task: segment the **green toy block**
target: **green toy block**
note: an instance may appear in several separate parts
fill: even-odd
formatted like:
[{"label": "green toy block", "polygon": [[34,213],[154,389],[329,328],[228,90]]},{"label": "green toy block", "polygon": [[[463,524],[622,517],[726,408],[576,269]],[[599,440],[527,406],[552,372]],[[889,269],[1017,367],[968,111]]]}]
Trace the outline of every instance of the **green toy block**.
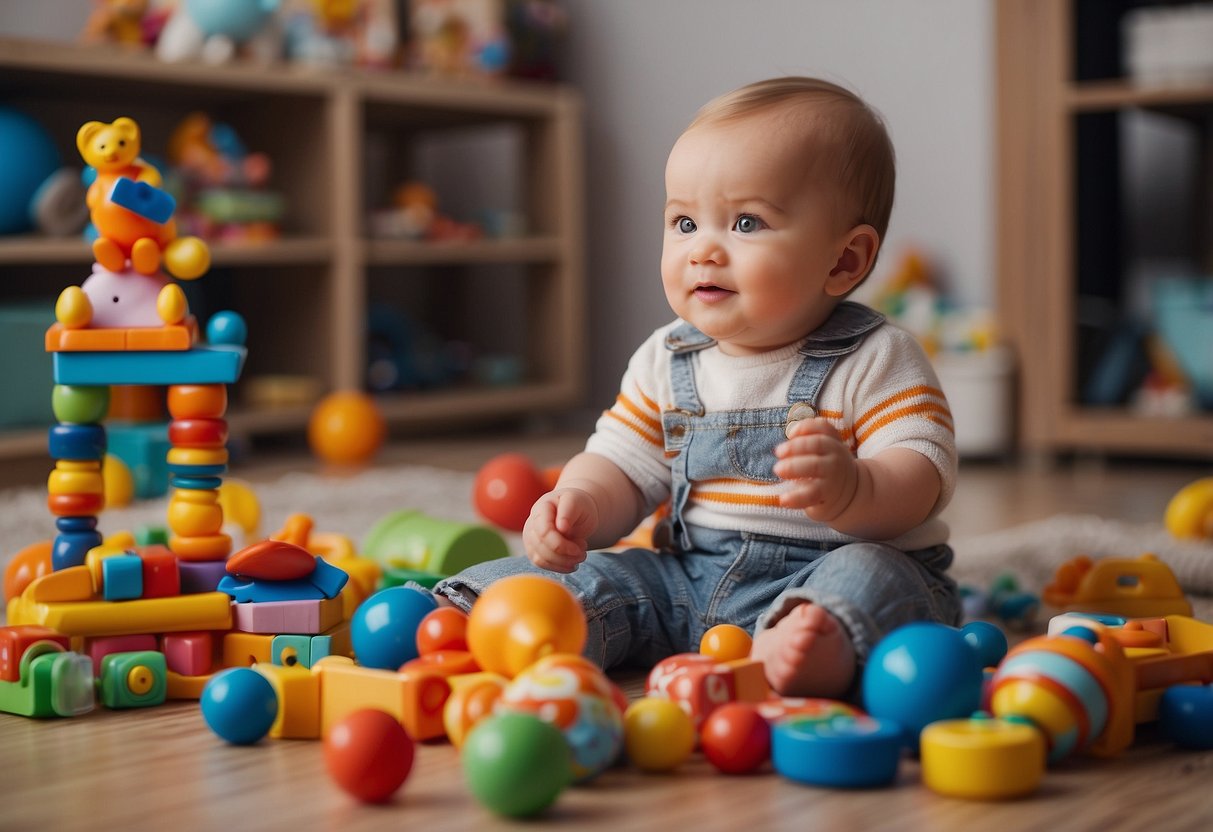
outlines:
[{"label": "green toy block", "polygon": [[61,646],[49,641],[38,641],[29,647],[21,658],[19,682],[0,682],[0,712],[39,718],[58,716],[69,717],[87,713],[94,708],[94,690],[91,660],[86,655],[64,651]]},{"label": "green toy block", "polygon": [[137,546],[144,547],[154,545],[160,545],[167,546],[169,539],[168,531],[164,526],[144,525],[136,528],[134,534]]},{"label": "green toy block", "polygon": [[133,651],[106,655],[102,660],[99,676],[99,682],[102,704],[111,709],[149,707],[161,704],[167,699],[167,666],[164,654],[156,651]]},{"label": "green toy block", "polygon": [[478,563],[509,556],[510,552],[504,538],[492,528],[469,523],[433,518],[415,510],[401,510],[383,517],[369,532],[360,550],[363,555],[377,560],[386,567],[422,571],[434,574],[451,575]]},{"label": "green toy block", "polygon": [[387,567],[383,571],[377,589],[383,589],[403,585],[410,580],[429,589],[433,588],[435,584],[448,576],[415,570],[391,567]]}]

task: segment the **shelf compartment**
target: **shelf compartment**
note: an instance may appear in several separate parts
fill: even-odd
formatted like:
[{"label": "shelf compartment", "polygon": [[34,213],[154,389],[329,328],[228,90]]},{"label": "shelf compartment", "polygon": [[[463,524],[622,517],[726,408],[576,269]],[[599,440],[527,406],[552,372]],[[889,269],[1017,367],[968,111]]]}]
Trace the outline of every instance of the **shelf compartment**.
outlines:
[{"label": "shelf compartment", "polygon": [[1213,452],[1213,415],[1194,415],[1170,418],[1141,415],[1125,409],[1076,408],[1068,411],[1057,425],[1057,443],[1071,448],[1113,453],[1152,454],[1177,457],[1208,458]]},{"label": "shelf compartment", "polygon": [[1137,85],[1129,81],[1085,81],[1067,89],[1064,100],[1067,107],[1076,112],[1115,110],[1130,107],[1148,108],[1197,114],[1202,112],[1206,114],[1213,108],[1213,83],[1182,85]]},{"label": "shelf compartment", "polygon": [[[254,265],[288,265],[326,262],[332,255],[332,242],[324,237],[287,236],[277,240],[254,244],[209,243],[214,267]],[[21,235],[23,236],[0,237],[0,266],[37,264],[56,265],[90,265],[93,261],[90,245],[79,238],[57,238]]]},{"label": "shelf compartment", "polygon": [[366,240],[366,261],[368,265],[378,266],[448,265],[487,263],[512,263],[519,264],[556,262],[563,253],[559,239],[549,236],[539,237],[491,239],[464,242],[424,242],[385,240]]}]

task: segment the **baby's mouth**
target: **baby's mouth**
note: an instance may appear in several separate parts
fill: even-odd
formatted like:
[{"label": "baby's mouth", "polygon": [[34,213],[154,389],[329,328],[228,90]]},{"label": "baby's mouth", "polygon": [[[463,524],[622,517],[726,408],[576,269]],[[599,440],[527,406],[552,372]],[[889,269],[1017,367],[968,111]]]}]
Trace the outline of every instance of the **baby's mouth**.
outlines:
[{"label": "baby's mouth", "polygon": [[707,303],[713,303],[722,301],[736,293],[732,291],[712,284],[700,284],[694,288],[693,293],[696,298]]}]

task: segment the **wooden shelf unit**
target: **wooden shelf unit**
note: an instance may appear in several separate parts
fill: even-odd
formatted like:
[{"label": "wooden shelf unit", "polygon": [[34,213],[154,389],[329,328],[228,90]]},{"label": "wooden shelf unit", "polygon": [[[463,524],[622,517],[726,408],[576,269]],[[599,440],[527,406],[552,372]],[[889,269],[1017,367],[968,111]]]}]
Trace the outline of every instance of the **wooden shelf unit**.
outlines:
[{"label": "wooden shelf unit", "polygon": [[[1121,77],[1078,78],[1076,50],[1092,48],[1092,37],[1106,56],[1115,48],[1116,25],[1083,26],[1077,19],[1080,0],[1001,0],[996,5],[998,107],[997,112],[997,160],[998,292],[1001,321],[1020,358],[1019,434],[1024,449],[1048,454],[1067,451],[1159,456],[1213,458],[1213,413],[1206,410],[1176,418],[1141,414],[1126,406],[1094,406],[1081,403],[1078,331],[1079,223],[1077,119],[1085,116],[1139,109],[1185,118],[1201,130],[1207,165],[1210,151],[1209,131],[1213,124],[1213,83],[1197,83],[1169,86],[1143,86]],[[1210,251],[1204,251],[1205,264],[1213,262]]]},{"label": "wooden shelf unit", "polygon": [[[509,290],[525,295],[505,306],[522,319],[501,322],[522,369],[518,383],[478,386],[461,377],[441,386],[380,394],[388,423],[403,429],[437,423],[481,422],[577,406],[583,394],[585,300],[580,96],[566,86],[497,80],[464,81],[400,72],[325,71],[291,66],[163,64],[152,56],[110,49],[0,38],[0,102],[28,112],[52,133],[65,165],[82,165],[74,146],[75,131],[86,121],[129,115],[142,124],[145,153],[162,154],[173,125],[196,109],[232,126],[250,148],[268,153],[274,167],[270,186],[285,195],[289,209],[281,239],[262,245],[213,243],[213,271],[199,284],[204,292],[218,271],[224,294],[214,304],[241,312],[250,324],[248,374],[307,374],[328,390],[363,388],[367,372],[367,314],[401,286],[420,290],[428,305],[408,307],[409,322],[425,327],[437,318],[452,330],[435,335],[482,349],[502,348],[484,328]],[[440,243],[370,238],[368,216],[386,189],[409,177],[414,142],[443,143],[448,131],[515,130],[520,150],[503,161],[522,192],[514,209],[526,219],[523,236]],[[0,303],[55,297],[64,286],[83,281],[92,260],[88,245],[77,239],[0,236]],[[233,400],[232,430],[253,433],[300,431],[307,423],[307,409],[260,410],[241,405],[239,387]],[[0,459],[43,452],[44,429],[0,429]],[[445,287],[474,283],[503,269],[520,275],[497,293],[470,289],[444,297]],[[369,150],[374,145],[391,148],[386,161]]]}]

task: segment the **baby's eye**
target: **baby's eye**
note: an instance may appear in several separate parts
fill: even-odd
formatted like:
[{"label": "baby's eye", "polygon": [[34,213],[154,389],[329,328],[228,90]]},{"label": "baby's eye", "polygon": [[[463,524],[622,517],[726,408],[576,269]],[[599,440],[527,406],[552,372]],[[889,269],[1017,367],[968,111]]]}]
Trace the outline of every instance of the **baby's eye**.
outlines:
[{"label": "baby's eye", "polygon": [[681,233],[688,234],[692,233],[698,229],[695,223],[691,218],[683,216],[676,220],[676,226]]},{"label": "baby's eye", "polygon": [[759,217],[749,214],[743,214],[738,217],[734,225],[734,229],[743,234],[750,234],[762,229],[766,226]]}]

